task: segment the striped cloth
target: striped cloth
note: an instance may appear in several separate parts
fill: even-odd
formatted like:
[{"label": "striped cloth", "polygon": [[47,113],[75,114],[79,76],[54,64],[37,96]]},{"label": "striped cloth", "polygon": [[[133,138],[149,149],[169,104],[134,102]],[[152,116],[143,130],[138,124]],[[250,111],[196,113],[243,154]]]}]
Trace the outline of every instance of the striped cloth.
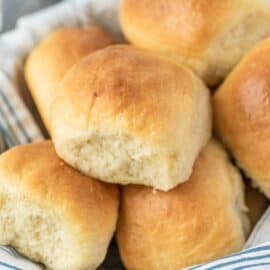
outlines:
[{"label": "striped cloth", "polygon": [[[23,61],[26,55],[39,40],[51,30],[60,26],[69,25],[100,24],[107,29],[120,37],[121,36],[117,18],[118,4],[119,0],[75,0],[71,1],[67,1],[45,10],[21,19],[18,24],[15,30],[0,37],[0,150],[3,151],[15,145],[41,140],[43,139],[43,135],[37,126],[32,116],[19,96],[19,91],[18,76],[22,73]],[[246,249],[239,253],[208,263],[188,268],[190,270],[231,270],[254,269],[259,270],[270,269],[270,209],[268,209],[254,230],[246,244]],[[41,266],[33,263],[19,255],[14,249],[4,246],[0,247],[0,270],[42,270]]]},{"label": "striped cloth", "polygon": [[220,269],[229,270],[242,270],[247,269],[266,270],[270,270],[270,241],[264,244],[253,248],[247,249],[241,252],[223,258],[209,263],[196,266],[188,268],[188,270],[222,270]]},{"label": "striped cloth", "polygon": [[0,72],[0,128],[1,136],[0,147],[2,151],[11,147],[15,145],[27,143],[39,140],[41,140],[43,137],[40,131],[37,126],[34,122],[32,117],[29,111],[25,107],[22,101],[18,95],[12,81],[2,72]]},{"label": "striped cloth", "polygon": [[42,270],[42,267],[38,265],[33,263],[19,255],[18,254],[13,248],[5,246],[0,246],[0,270]]}]

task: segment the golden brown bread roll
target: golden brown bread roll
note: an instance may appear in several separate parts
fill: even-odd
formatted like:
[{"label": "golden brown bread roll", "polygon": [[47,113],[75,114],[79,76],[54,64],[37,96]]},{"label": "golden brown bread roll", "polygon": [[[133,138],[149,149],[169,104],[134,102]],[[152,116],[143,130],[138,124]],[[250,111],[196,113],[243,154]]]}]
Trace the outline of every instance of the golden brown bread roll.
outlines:
[{"label": "golden brown bread roll", "polygon": [[244,200],[243,182],[238,171],[230,162],[225,152],[217,142],[211,141],[203,150],[195,163],[192,175],[188,181],[167,192],[157,191],[147,187],[131,185],[122,188],[121,202],[117,232],[117,238],[122,260],[127,270],[162,270],[167,269],[174,270],[180,270],[192,265],[208,261],[239,250],[243,247],[249,227]]},{"label": "golden brown bread roll", "polygon": [[49,122],[50,106],[54,96],[57,83],[61,80],[70,67],[83,57],[94,51],[105,47],[114,43],[114,40],[112,36],[99,27],[91,27],[83,28],[70,27],[58,29],[50,34],[35,47],[28,57],[25,68],[25,76],[32,95],[47,129],[49,129]]},{"label": "golden brown bread roll", "polygon": [[112,185],[100,182],[92,178],[86,177],[70,167],[58,158],[51,142],[49,141],[15,147],[0,156],[0,244],[11,245],[23,254],[33,260],[44,264],[48,270],[74,270],[83,269],[95,270],[103,260],[106,254],[108,246],[116,226],[119,200],[117,187]]},{"label": "golden brown bread roll", "polygon": [[229,149],[239,165],[261,190],[270,198],[270,107],[269,105],[270,99],[270,39],[267,39],[250,51],[233,71],[214,95],[214,114],[216,131]]},{"label": "golden brown bread roll", "polygon": [[126,45],[115,45],[98,51],[83,59],[71,69],[58,86],[57,91],[58,95],[52,106],[52,135],[58,154],[68,163],[86,174],[108,182],[124,184],[130,183],[148,185],[163,190],[167,190],[188,179],[191,173],[194,161],[202,147],[207,143],[211,133],[211,111],[209,91],[193,73],[185,68],[149,52]]},{"label": "golden brown bread roll", "polygon": [[194,0],[190,1],[184,0],[123,0],[120,13],[120,20],[123,32],[129,41],[137,46],[148,49],[160,52],[172,58],[177,61],[184,63],[194,70],[208,85],[214,85],[220,82],[247,51],[259,41],[266,37],[270,34],[270,5],[268,0]]},{"label": "golden brown bread roll", "polygon": [[254,227],[257,223],[263,214],[267,207],[269,203],[266,197],[260,192],[256,189],[251,186],[249,182],[247,182],[245,186],[245,197],[246,203],[248,210],[249,210],[248,215],[250,219],[252,227]]}]

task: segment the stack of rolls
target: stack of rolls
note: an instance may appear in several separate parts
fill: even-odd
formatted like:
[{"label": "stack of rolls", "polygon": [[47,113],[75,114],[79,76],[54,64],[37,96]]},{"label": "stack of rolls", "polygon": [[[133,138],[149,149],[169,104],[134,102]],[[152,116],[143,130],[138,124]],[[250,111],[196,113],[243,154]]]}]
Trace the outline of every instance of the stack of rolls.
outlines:
[{"label": "stack of rolls", "polygon": [[[245,190],[247,181],[243,181],[243,174],[233,162],[232,157],[251,180],[253,185],[257,186],[269,197],[270,191],[268,163],[268,131],[270,124],[269,96],[270,90],[268,60],[266,56],[270,50],[270,40],[262,42],[238,63],[242,56],[259,41],[270,34],[270,14],[266,1],[210,1],[202,0],[186,1],[182,0],[174,1],[122,0],[120,18],[124,35],[134,44],[116,44],[115,38],[98,27],[60,29],[50,34],[30,53],[25,65],[25,77],[38,109],[53,141],[19,146],[0,156],[0,244],[11,244],[26,256],[53,270],[94,270],[103,262],[114,231],[123,264],[129,270],[143,270],[184,269],[189,266],[209,261],[242,250],[251,228],[260,217],[267,204],[266,198],[251,187]],[[212,111],[211,91],[207,88],[218,84],[233,70],[214,94]],[[218,138],[212,136],[212,115],[214,115],[214,128]]]},{"label": "stack of rolls", "polygon": [[[42,263],[50,270],[72,270],[97,269],[104,259],[111,240],[115,231],[118,218],[119,198],[119,190],[117,186],[102,182],[92,177],[86,176],[71,167],[57,156],[52,141],[47,141],[15,147],[0,156],[0,215],[1,219],[0,228],[0,244],[11,245],[24,255],[36,262]],[[84,56],[114,43],[116,39],[99,27],[89,27],[87,28],[65,28],[57,30],[44,39],[31,53],[26,62],[25,71],[25,76],[34,100],[46,127],[50,133],[50,107],[57,90],[57,84],[71,67]]]}]

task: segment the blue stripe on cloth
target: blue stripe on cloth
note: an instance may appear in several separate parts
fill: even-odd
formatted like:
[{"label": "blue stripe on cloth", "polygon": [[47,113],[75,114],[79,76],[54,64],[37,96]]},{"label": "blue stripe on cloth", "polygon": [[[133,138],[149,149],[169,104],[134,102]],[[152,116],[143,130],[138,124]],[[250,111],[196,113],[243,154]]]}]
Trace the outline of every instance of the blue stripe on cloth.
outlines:
[{"label": "blue stripe on cloth", "polygon": [[15,113],[14,109],[10,103],[7,97],[5,96],[7,95],[4,95],[3,91],[0,91],[0,96],[3,100],[7,106],[10,112],[14,118],[15,120],[16,118],[16,122],[20,130],[26,139],[28,143],[29,142],[31,141],[31,138],[26,130],[23,126],[19,119],[18,118],[16,112]]},{"label": "blue stripe on cloth", "polygon": [[22,270],[24,269],[18,268],[16,267],[8,264],[0,261],[0,266],[4,266],[6,268],[14,270]]},{"label": "blue stripe on cloth", "polygon": [[21,99],[17,91],[17,86],[10,77],[1,70],[0,71],[0,121],[2,128],[9,137],[6,141],[6,144],[10,147],[20,144],[23,144],[35,141],[43,140],[44,138],[39,128],[35,122],[30,112]]},{"label": "blue stripe on cloth", "polygon": [[0,105],[0,113],[1,121],[2,125],[5,123],[6,127],[4,127],[2,126],[3,131],[4,129],[5,131],[4,135],[7,135],[8,133],[9,140],[11,144],[9,147],[19,144],[19,141],[14,130],[12,125],[8,119],[5,112],[2,109]]},{"label": "blue stripe on cloth", "polygon": [[4,142],[4,149],[1,149],[1,153],[2,152],[6,150],[15,145],[11,139],[8,133],[5,132],[1,134],[3,134],[2,140],[3,138]]},{"label": "blue stripe on cloth", "polygon": [[261,259],[270,258],[270,252],[268,255],[258,256],[251,257],[245,258],[240,259],[231,261],[225,263],[221,263],[216,265],[209,268],[207,268],[207,270],[211,270],[222,269],[222,267],[226,267],[231,266],[234,264],[250,261],[260,260]]},{"label": "blue stripe on cloth", "polygon": [[270,250],[270,245],[263,245],[265,246],[261,246],[253,248],[248,249],[233,255],[224,257],[225,258],[231,258],[236,256],[243,255],[247,254],[252,253],[263,251]]},{"label": "blue stripe on cloth", "polygon": [[0,153],[4,152],[5,150],[9,148],[9,143],[12,143],[10,142],[9,133],[8,135],[0,124]]},{"label": "blue stripe on cloth", "polygon": [[[270,266],[270,262],[268,263],[264,263],[252,264],[239,267],[233,269],[236,270],[250,269],[252,268],[262,266],[260,267],[265,266]],[[256,269],[258,270],[258,268]],[[270,270],[270,267],[269,268]]]},{"label": "blue stripe on cloth", "polygon": [[[270,252],[270,245],[266,245],[264,246],[260,246],[255,248],[251,248],[231,255],[225,256],[218,260],[214,261],[215,264],[215,262],[217,263],[221,261],[222,260],[228,259],[232,259],[236,257],[242,257],[240,256],[255,253],[257,253],[261,251],[264,251],[269,250]],[[201,264],[192,268],[191,269],[191,270],[198,269],[204,265],[206,264]],[[213,263],[212,261],[211,264]]]},{"label": "blue stripe on cloth", "polygon": [[[229,267],[235,265],[233,264],[241,263],[245,263],[249,261],[253,261],[259,260],[255,263],[259,263],[259,261],[268,258],[270,258],[270,245],[269,244],[265,244],[265,245],[253,248],[234,254],[233,255],[224,257],[218,260],[188,268],[190,270],[209,270],[224,269],[228,269],[225,267]],[[269,251],[269,253],[265,256],[265,251]],[[263,252],[264,255],[260,256]],[[248,256],[250,257],[245,257]]]},{"label": "blue stripe on cloth", "polygon": [[10,247],[5,246],[1,246],[0,249],[0,250],[4,251],[10,255],[16,258],[21,258],[18,254],[13,248],[9,246]]}]

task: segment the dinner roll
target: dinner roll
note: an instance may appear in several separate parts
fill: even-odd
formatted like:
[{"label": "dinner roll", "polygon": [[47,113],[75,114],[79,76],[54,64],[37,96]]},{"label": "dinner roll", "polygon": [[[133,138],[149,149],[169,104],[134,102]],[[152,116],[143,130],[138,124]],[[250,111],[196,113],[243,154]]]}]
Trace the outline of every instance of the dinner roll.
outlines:
[{"label": "dinner roll", "polygon": [[246,203],[248,210],[248,215],[250,219],[252,227],[254,227],[257,223],[263,214],[267,207],[269,203],[266,197],[260,192],[256,189],[251,186],[250,183],[246,183],[245,188],[245,197]]},{"label": "dinner roll", "polygon": [[32,95],[47,129],[49,129],[49,122],[50,106],[55,93],[55,88],[57,84],[70,67],[83,57],[94,51],[114,43],[114,38],[99,27],[92,27],[82,28],[70,27],[68,28],[62,28],[51,33],[35,47],[28,57],[25,68],[25,76]]},{"label": "dinner roll", "polygon": [[216,130],[237,161],[239,165],[261,190],[270,198],[270,104],[270,39],[267,39],[251,50],[225,81],[223,85],[219,88],[214,97],[214,113]]},{"label": "dinner roll", "polygon": [[70,70],[58,86],[58,95],[52,107],[52,135],[58,154],[68,163],[86,174],[108,182],[124,184],[130,183],[148,185],[163,190],[167,190],[188,179],[191,173],[193,164],[200,150],[208,141],[211,131],[211,119],[209,91],[198,78],[185,68],[156,55],[127,45],[115,45],[98,51],[83,59]]},{"label": "dinner roll", "polygon": [[127,186],[122,189],[121,203],[117,231],[117,238],[122,260],[127,270],[162,270],[166,269],[175,270],[180,270],[186,267],[211,260],[240,250],[243,246],[249,229],[249,223],[244,202],[243,185],[241,177],[236,168],[232,166],[225,152],[217,142],[211,141],[201,153],[195,163],[192,175],[186,183],[180,185],[168,192],[157,191],[147,187],[132,185]]},{"label": "dinner roll", "polygon": [[50,270],[95,270],[103,260],[114,231],[118,214],[118,191],[116,187],[84,176],[64,163],[56,154],[51,141],[37,143],[15,147],[0,156],[0,244],[11,245],[23,254],[33,260],[43,264]]},{"label": "dinner roll", "polygon": [[177,61],[184,63],[194,70],[208,85],[215,85],[220,82],[247,51],[259,41],[270,34],[270,2],[266,0],[194,0],[190,1],[184,0],[122,0],[120,15],[120,20],[124,34],[128,40],[137,46],[152,50],[161,52]]}]

